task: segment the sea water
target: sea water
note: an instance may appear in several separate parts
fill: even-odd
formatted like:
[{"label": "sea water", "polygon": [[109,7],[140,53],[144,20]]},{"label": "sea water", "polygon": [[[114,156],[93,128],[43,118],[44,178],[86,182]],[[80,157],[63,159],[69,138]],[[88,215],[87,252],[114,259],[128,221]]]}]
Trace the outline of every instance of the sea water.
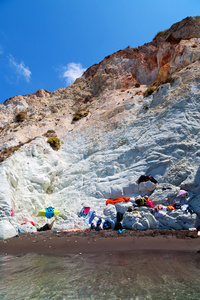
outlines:
[{"label": "sea water", "polygon": [[63,257],[48,255],[28,254],[20,256],[6,255],[0,255],[0,299],[21,299],[98,299],[127,299],[160,299],[191,299],[200,299],[200,253],[186,252],[181,252],[135,251],[133,252],[122,252],[88,255],[80,254],[70,255]]}]

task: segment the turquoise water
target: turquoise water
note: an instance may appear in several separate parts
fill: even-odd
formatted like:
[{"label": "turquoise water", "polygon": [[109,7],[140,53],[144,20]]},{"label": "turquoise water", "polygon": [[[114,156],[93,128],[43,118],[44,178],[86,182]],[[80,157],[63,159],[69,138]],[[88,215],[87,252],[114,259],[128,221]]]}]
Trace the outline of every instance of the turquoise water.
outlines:
[{"label": "turquoise water", "polygon": [[0,299],[63,299],[138,299],[182,299],[180,300],[189,299],[200,299],[200,253],[180,252],[155,252],[141,251],[143,252],[125,253],[118,253],[99,255],[71,255],[63,257],[47,255],[29,254],[17,257],[9,255],[6,256],[0,255]]}]

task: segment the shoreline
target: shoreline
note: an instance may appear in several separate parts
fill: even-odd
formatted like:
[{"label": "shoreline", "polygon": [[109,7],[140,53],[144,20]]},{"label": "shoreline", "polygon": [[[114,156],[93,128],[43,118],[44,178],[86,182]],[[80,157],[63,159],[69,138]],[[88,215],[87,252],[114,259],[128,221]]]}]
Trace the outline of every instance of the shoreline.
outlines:
[{"label": "shoreline", "polygon": [[30,253],[45,254],[64,256],[71,254],[100,254],[104,253],[144,251],[146,250],[153,251],[188,251],[200,253],[200,238],[196,231],[180,230],[181,231],[171,230],[166,230],[131,231],[127,230],[121,233],[117,231],[108,230],[96,231],[61,232],[47,231],[32,233],[21,233],[17,236],[6,240],[0,240],[0,254],[5,255],[11,254],[16,255],[22,255]]}]

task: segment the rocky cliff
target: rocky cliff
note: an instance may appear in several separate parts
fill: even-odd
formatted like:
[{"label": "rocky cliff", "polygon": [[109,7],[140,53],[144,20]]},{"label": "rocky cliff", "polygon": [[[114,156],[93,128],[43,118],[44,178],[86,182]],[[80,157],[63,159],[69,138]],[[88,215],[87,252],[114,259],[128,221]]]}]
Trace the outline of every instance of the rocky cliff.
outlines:
[{"label": "rocky cliff", "polygon": [[[46,222],[45,218],[36,217],[40,209],[51,205],[62,212],[53,224],[55,229],[85,228],[85,222],[77,216],[83,206],[89,206],[95,210],[96,216],[105,219],[115,213],[112,206],[105,211],[105,202],[107,198],[115,198],[122,195],[131,197],[132,201],[139,194],[148,194],[155,203],[170,204],[178,199],[180,188],[188,192],[187,201],[194,212],[190,217],[174,212],[152,223],[150,227],[160,228],[187,229],[197,224],[200,213],[200,77],[200,17],[189,17],[174,25],[169,29],[158,33],[152,42],[137,48],[128,47],[108,56],[101,62],[91,67],[69,87],[57,90],[52,93],[41,89],[32,95],[16,96],[0,104],[0,183],[0,238],[7,238],[15,235],[21,223],[31,219],[39,228]],[[158,182],[154,191],[138,189],[137,179],[143,174],[151,174]],[[49,137],[58,137],[62,147],[51,147]]]}]

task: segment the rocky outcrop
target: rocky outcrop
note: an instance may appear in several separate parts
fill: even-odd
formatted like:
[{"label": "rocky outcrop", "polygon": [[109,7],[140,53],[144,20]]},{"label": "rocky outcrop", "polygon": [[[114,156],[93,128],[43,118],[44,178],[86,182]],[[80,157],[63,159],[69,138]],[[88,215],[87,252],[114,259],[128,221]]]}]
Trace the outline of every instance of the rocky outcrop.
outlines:
[{"label": "rocky outcrop", "polygon": [[200,17],[198,16],[196,17],[188,17],[183,20],[180,22],[173,24],[169,29],[162,31],[158,32],[153,41],[155,42],[159,42],[168,41],[172,43],[178,43],[182,40],[188,40],[195,37],[196,38],[200,38]]},{"label": "rocky outcrop", "polygon": [[108,56],[101,62],[86,70],[82,78],[77,81],[84,86],[85,81],[82,79],[86,79],[87,85],[90,91],[93,96],[99,96],[104,90],[123,89],[134,87],[137,82],[148,85],[152,84],[156,79],[160,82],[164,81],[175,72],[193,62],[197,60],[199,56],[198,49],[195,49],[199,42],[198,38],[200,38],[200,17],[189,17],[173,25],[172,25],[170,29],[158,33],[152,42],[137,48],[128,47],[113,54]]},{"label": "rocky outcrop", "polygon": [[[168,215],[162,219],[152,219],[148,212],[140,211],[140,218],[127,215],[124,222],[135,229],[160,228],[187,229],[197,223],[200,212],[199,184],[200,148],[200,87],[199,83],[200,71],[200,38],[182,39],[183,28],[192,22],[199,22],[199,18],[189,18],[169,28],[169,35],[173,27],[175,39],[180,39],[177,43],[167,40],[164,33],[161,37],[157,37],[150,43],[136,49],[127,48],[107,57],[99,64],[92,66],[71,86],[51,93],[41,90],[32,95],[13,97],[0,106],[1,147],[0,182],[4,182],[0,191],[0,238],[12,237],[17,231],[17,226],[28,220],[33,222],[39,227],[44,225],[45,219],[37,216],[39,210],[50,205],[60,210],[61,214],[52,225],[57,229],[86,228],[86,224],[78,215],[83,205],[92,207],[96,213],[96,217],[109,218],[114,225],[116,207],[105,210],[105,202],[107,198],[115,198],[122,195],[130,197],[132,202],[138,194],[148,194],[155,203],[170,204],[178,199],[179,189],[185,189],[188,193],[187,201],[196,213],[189,218],[181,213]],[[159,182],[153,191],[139,189],[137,180],[141,174],[150,174]],[[48,137],[57,136],[61,142],[61,148],[55,152],[47,142]],[[145,98],[144,93],[149,85],[154,82],[152,93]],[[16,116],[20,112],[25,112],[23,120],[17,121]],[[188,28],[187,38],[194,31]]]}]

